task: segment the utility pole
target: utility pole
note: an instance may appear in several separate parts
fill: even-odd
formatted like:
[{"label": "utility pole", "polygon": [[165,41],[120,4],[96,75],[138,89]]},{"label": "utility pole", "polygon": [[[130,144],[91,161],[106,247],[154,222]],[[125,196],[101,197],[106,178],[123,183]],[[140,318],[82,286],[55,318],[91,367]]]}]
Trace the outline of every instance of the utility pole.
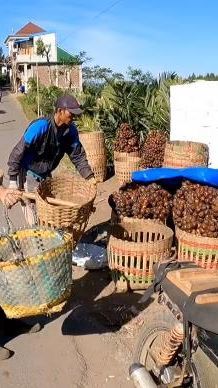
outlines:
[{"label": "utility pole", "polygon": [[40,114],[40,103],[39,86],[39,80],[38,65],[38,61],[37,46],[34,51],[34,53],[36,57],[36,80],[37,96],[37,115],[39,118]]},{"label": "utility pole", "polygon": [[39,94],[39,82],[38,67],[38,60],[37,58],[36,65],[36,78],[37,94],[37,115],[39,118],[40,114],[40,109]]}]

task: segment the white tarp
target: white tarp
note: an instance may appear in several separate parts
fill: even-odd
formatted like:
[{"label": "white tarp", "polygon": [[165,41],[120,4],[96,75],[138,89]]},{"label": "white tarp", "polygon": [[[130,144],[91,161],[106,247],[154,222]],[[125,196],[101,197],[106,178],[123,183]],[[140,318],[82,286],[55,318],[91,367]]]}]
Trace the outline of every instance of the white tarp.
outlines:
[{"label": "white tarp", "polygon": [[218,168],[218,81],[198,81],[188,84],[171,86],[170,91],[171,124],[171,134],[170,136],[171,140],[178,140],[193,141],[205,143],[209,146],[210,154],[209,167]]}]

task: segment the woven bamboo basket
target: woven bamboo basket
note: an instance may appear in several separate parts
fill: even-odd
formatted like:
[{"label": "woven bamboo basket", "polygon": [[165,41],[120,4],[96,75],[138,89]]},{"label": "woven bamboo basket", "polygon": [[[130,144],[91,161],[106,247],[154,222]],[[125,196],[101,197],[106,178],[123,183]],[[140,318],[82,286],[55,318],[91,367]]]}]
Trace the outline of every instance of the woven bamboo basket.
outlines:
[{"label": "woven bamboo basket", "polygon": [[177,227],[176,230],[176,235],[178,242],[178,261],[192,261],[196,263],[196,265],[200,266],[206,269],[218,269],[218,238],[213,238],[197,236],[187,232],[183,231]]},{"label": "woven bamboo basket", "polygon": [[171,251],[173,236],[173,231],[164,225],[150,220],[140,220],[124,217],[119,225],[113,225],[111,234],[109,238],[108,247],[108,255],[109,267],[112,271],[112,275],[117,291],[126,291],[129,289],[134,290],[145,289],[153,282],[153,265],[157,262],[169,259]]},{"label": "woven bamboo basket", "polygon": [[79,137],[82,144],[85,150],[89,164],[93,171],[96,179],[98,182],[102,182],[105,180],[107,171],[107,161],[105,141],[104,137],[104,133],[100,131],[96,131],[92,132],[88,132],[80,133]]},{"label": "woven bamboo basket", "polygon": [[38,227],[33,229],[21,229],[14,232],[0,235],[0,306],[4,311],[8,318],[18,318],[43,314],[49,314],[61,311],[71,293],[72,275],[72,239],[71,235],[65,233],[61,234],[57,231]]},{"label": "woven bamboo basket", "polygon": [[208,166],[209,153],[209,149],[207,145],[202,143],[193,142],[185,141],[171,141],[166,144],[163,167],[181,168],[202,166]]},{"label": "woven bamboo basket", "polygon": [[128,152],[122,152],[114,151],[114,160],[118,158],[119,159],[131,157],[140,157],[140,153],[139,151],[127,153]]},{"label": "woven bamboo basket", "polygon": [[136,156],[126,156],[128,157],[121,155],[114,157],[114,161],[115,175],[118,181],[121,185],[125,183],[130,182],[132,179],[132,174],[134,171],[138,171],[140,168],[140,161],[141,161],[140,157]]},{"label": "woven bamboo basket", "polygon": [[[90,215],[93,210],[93,205],[96,195],[96,188],[87,181],[75,173],[74,175],[63,175],[52,178],[48,178],[40,183],[36,195],[36,204],[38,223],[39,225],[57,228],[61,228],[73,233],[74,245],[77,243],[82,236],[89,220]],[[66,206],[57,206],[47,203],[45,199],[47,197],[51,197],[72,202],[72,207]]]}]

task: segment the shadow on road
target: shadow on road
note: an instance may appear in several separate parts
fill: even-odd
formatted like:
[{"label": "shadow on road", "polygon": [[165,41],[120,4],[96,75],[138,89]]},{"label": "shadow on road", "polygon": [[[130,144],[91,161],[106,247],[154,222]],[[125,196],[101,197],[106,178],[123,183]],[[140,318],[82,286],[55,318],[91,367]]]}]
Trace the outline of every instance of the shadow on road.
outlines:
[{"label": "shadow on road", "polygon": [[5,114],[7,112],[4,110],[0,110],[0,114]]},{"label": "shadow on road", "polygon": [[[71,310],[69,314],[63,323],[62,328],[63,335],[85,335],[98,333],[99,334],[118,331],[121,327],[132,319],[140,309],[139,305],[134,311],[131,306],[136,306],[138,301],[142,294],[137,292],[116,293],[113,283],[111,283],[111,275],[109,269],[87,272],[83,277],[74,281],[73,286],[72,298],[73,306],[68,305],[68,310]],[[110,231],[110,221],[100,224],[87,231],[82,241],[89,243],[93,242],[99,245],[103,245],[106,247],[108,235]],[[78,302],[75,304],[75,297]]]},{"label": "shadow on road", "polygon": [[[138,301],[142,294],[137,292],[115,293],[109,269],[107,268],[101,270],[87,271],[78,268],[75,272],[77,279],[74,277],[71,297],[69,301],[62,312],[49,317],[45,316],[38,316],[23,320],[32,325],[39,321],[44,326],[59,318],[63,314],[69,313],[63,322],[61,329],[63,335],[71,335],[75,336],[79,335],[98,334],[113,332],[117,331],[139,313],[145,306],[138,305],[136,310],[131,307],[136,306]],[[83,241],[88,242],[93,242],[106,246],[107,240],[105,233],[110,229],[109,221],[98,225],[88,230],[84,236]],[[16,332],[10,338],[3,336],[0,331],[0,342],[1,346],[5,345],[8,341],[17,336]]]}]

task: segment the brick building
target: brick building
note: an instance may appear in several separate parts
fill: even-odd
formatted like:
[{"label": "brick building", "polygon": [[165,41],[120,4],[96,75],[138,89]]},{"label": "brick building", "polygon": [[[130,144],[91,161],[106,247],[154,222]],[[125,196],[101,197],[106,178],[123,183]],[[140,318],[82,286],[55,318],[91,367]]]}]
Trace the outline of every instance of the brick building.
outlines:
[{"label": "brick building", "polygon": [[[48,33],[40,27],[30,22],[14,34],[7,37],[5,41],[9,51],[7,61],[11,83],[14,91],[17,91],[20,84],[24,85],[26,91],[28,86],[28,79],[32,77],[38,77],[40,83],[46,86],[52,84],[64,88],[70,88],[82,91],[82,70],[80,65],[74,66],[69,65],[69,64],[73,57],[72,55],[57,45],[56,33]],[[48,55],[37,55],[37,43],[40,39],[47,49]]]}]

